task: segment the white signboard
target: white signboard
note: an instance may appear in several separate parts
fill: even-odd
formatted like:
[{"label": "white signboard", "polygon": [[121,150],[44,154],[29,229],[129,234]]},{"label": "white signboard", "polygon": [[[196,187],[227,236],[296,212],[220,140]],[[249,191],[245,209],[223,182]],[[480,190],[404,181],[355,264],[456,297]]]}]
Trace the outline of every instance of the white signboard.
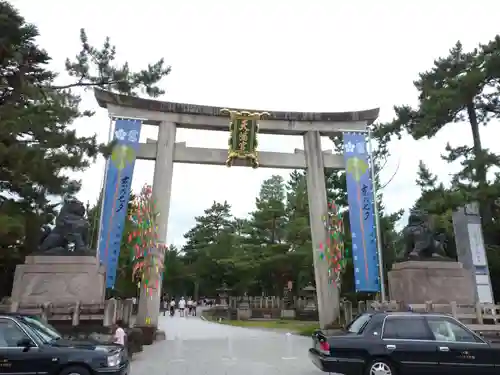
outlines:
[{"label": "white signboard", "polygon": [[479,302],[482,303],[493,303],[492,292],[492,290],[489,284],[485,285],[479,285],[478,283],[477,287],[478,297]]},{"label": "white signboard", "polygon": [[469,223],[467,227],[468,227],[470,245],[473,265],[476,266],[487,266],[487,261],[485,251],[484,242],[482,234],[481,224],[477,223]]}]

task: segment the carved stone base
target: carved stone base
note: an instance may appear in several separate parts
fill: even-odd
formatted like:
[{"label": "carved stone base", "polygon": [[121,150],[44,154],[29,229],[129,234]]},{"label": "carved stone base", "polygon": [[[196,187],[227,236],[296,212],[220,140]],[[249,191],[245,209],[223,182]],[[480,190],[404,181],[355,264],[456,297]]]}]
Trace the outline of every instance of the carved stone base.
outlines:
[{"label": "carved stone base", "polygon": [[407,261],[394,264],[392,270],[388,272],[389,296],[391,300],[402,302],[406,305],[411,304],[423,304],[429,300],[436,304],[447,304],[454,301],[460,304],[475,304],[475,296],[473,280],[471,273],[463,268],[461,263],[446,261],[434,261]]},{"label": "carved stone base", "polygon": [[12,301],[29,304],[35,304],[47,302],[58,303],[73,303],[77,301],[84,303],[99,303],[104,302],[105,294],[105,272],[104,267],[99,265],[97,258],[93,256],[26,256],[25,264],[16,266],[12,295]]}]

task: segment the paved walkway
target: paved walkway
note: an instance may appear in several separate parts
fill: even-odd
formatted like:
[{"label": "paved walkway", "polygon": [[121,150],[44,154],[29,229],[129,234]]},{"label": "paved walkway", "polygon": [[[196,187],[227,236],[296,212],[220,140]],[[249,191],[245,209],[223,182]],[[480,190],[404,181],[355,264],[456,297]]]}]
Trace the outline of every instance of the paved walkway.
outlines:
[{"label": "paved walkway", "polygon": [[196,317],[181,318],[177,314],[174,318],[160,316],[159,327],[167,333],[167,340],[144,347],[144,351],[133,357],[131,375],[163,375],[167,374],[178,375],[273,375],[277,374],[298,375],[318,375],[323,373],[314,367],[307,357],[307,351],[311,342],[310,338],[225,325],[204,321]]}]

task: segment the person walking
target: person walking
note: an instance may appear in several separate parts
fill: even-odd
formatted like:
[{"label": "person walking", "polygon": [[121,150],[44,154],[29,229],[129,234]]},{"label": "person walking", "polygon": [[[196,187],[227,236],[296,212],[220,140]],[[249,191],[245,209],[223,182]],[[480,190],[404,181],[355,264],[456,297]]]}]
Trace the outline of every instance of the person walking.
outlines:
[{"label": "person walking", "polygon": [[194,300],[193,299],[192,306],[192,314],[193,316],[197,316],[196,310],[197,308],[197,302]]},{"label": "person walking", "polygon": [[181,317],[185,317],[185,312],[186,302],[184,298],[185,297],[181,297],[178,304],[179,308],[179,312]]},{"label": "person walking", "polygon": [[170,315],[172,318],[175,314],[175,307],[176,305],[175,298],[172,298],[170,304]]},{"label": "person walking", "polygon": [[166,314],[167,309],[168,311],[169,304],[168,299],[165,297],[163,300],[163,304],[162,302],[163,308],[163,316],[167,315]]},{"label": "person walking", "polygon": [[187,303],[188,315],[191,315],[192,314],[192,310],[193,302],[191,298],[192,297],[189,297]]}]

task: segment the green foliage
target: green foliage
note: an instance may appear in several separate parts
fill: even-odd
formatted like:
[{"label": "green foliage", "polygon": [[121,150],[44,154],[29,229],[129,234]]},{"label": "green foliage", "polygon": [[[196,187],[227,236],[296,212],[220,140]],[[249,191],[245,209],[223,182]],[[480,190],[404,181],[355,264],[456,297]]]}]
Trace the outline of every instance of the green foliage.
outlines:
[{"label": "green foliage", "polygon": [[184,285],[185,277],[185,263],[184,263],[179,250],[174,246],[170,246],[165,253],[165,258],[164,273],[162,285],[162,294],[175,295],[176,292],[185,295]]},{"label": "green foliage", "polygon": [[101,48],[95,48],[88,43],[88,38],[84,29],[80,29],[80,34],[81,50],[74,60],[66,59],[66,72],[77,80],[74,83],[62,86],[51,86],[59,90],[77,87],[99,87],[107,90],[125,94],[135,96],[142,92],[152,97],[157,97],[164,94],[164,90],[160,89],[157,84],[161,79],[170,73],[171,67],[165,65],[163,58],[153,64],[149,64],[147,69],[136,72],[131,72],[127,62],[119,66],[114,65],[116,57],[116,49],[110,42],[109,36],[106,38]]},{"label": "green foliage", "polygon": [[213,202],[212,206],[204,211],[204,215],[195,218],[196,224],[185,236],[187,243],[182,249],[185,255],[184,260],[186,264],[186,276],[192,283],[193,288],[185,286],[185,291],[195,295],[201,283],[214,289],[221,286],[221,277],[227,274],[232,266],[230,263],[217,261],[226,258],[229,254],[232,241],[232,219],[230,211],[230,206],[227,202],[221,203]]}]

